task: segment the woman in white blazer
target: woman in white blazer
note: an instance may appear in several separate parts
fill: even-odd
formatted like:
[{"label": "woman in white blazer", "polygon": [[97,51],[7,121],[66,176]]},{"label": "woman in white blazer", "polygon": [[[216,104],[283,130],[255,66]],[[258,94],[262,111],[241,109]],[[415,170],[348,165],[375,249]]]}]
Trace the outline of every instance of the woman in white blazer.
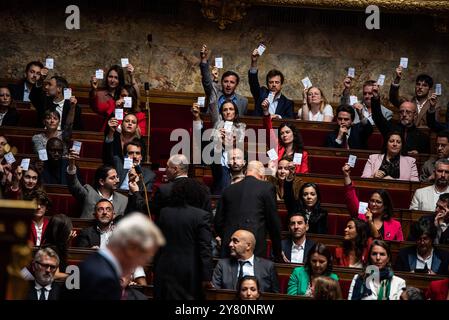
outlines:
[{"label": "woman in white blazer", "polygon": [[412,157],[402,155],[404,150],[403,139],[399,132],[391,132],[387,137],[386,143],[383,149],[383,153],[370,155],[363,172],[362,178],[396,179],[398,180],[419,181],[418,171],[416,164],[416,160]]},{"label": "woman in white blazer", "polygon": [[370,247],[369,254],[369,263],[362,274],[355,275],[352,281],[349,291],[348,300],[399,300],[403,290],[406,286],[405,280],[399,277],[395,276],[391,268],[391,251],[389,243],[383,240],[374,240]]}]

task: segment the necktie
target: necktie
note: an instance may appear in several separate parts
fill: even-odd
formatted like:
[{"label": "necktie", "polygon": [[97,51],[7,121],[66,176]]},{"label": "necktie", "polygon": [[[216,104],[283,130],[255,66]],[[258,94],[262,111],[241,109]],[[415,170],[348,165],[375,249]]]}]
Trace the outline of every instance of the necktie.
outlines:
[{"label": "necktie", "polygon": [[45,295],[46,290],[45,288],[41,288],[40,292],[40,296],[39,301],[43,301],[41,300],[45,301],[46,300]]},{"label": "necktie", "polygon": [[343,148],[347,150],[349,150],[348,138],[347,134],[345,134],[343,140]]},{"label": "necktie", "polygon": [[238,280],[239,282],[240,280],[243,276],[243,266],[247,263],[249,262],[247,261],[239,261],[240,271],[239,269]]}]

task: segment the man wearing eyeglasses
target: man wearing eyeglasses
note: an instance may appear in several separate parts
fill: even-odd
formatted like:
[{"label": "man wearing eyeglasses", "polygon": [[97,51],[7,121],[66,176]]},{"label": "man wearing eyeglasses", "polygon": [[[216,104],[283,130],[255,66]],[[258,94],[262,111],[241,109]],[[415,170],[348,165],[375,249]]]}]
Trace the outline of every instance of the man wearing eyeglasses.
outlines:
[{"label": "man wearing eyeglasses", "polygon": [[87,248],[92,248],[96,249],[105,247],[113,229],[114,209],[113,204],[109,200],[105,199],[100,199],[95,206],[95,211],[93,215],[95,219],[95,224],[89,227],[82,230],[77,238],[78,239],[77,246]]},{"label": "man wearing eyeglasses", "polygon": [[49,248],[38,249],[32,265],[35,279],[33,285],[30,285],[27,300],[58,300],[61,290],[60,284],[54,282],[54,277],[59,264],[59,257],[53,249]]}]

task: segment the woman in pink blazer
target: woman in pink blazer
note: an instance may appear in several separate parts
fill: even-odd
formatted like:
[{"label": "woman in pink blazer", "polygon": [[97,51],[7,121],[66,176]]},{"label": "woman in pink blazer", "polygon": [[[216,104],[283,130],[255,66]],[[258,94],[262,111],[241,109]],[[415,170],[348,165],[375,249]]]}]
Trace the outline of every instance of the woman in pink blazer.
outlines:
[{"label": "woman in pink blazer", "polygon": [[359,213],[359,205],[360,203],[356,194],[355,188],[350,177],[350,168],[349,164],[346,164],[342,169],[344,175],[345,193],[345,201],[350,214],[353,217],[357,217],[362,220],[367,221],[371,230],[371,234],[374,239],[381,239],[391,241],[402,241],[404,240],[401,223],[393,218],[393,205],[390,197],[387,191],[380,189],[373,192],[370,197],[366,213]]},{"label": "woman in pink blazer", "polygon": [[391,132],[387,137],[385,146],[384,146],[382,154],[376,154],[370,155],[363,172],[362,178],[367,178],[394,179],[412,181],[419,181],[417,168],[415,159],[411,157],[402,155],[404,151],[404,146],[402,136],[397,132]]}]

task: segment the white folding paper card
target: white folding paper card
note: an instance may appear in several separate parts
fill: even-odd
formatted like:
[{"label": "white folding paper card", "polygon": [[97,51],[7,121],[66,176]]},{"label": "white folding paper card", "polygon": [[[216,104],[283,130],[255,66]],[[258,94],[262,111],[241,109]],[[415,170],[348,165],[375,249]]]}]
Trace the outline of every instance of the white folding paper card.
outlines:
[{"label": "white folding paper card", "polygon": [[205,105],[205,97],[198,97],[197,102],[197,103],[199,106],[200,107],[204,107]]},{"label": "white folding paper card", "polygon": [[275,93],[270,91],[270,92],[267,98],[270,104],[273,103],[275,95]]},{"label": "white folding paper card", "polygon": [[64,88],[64,99],[66,100],[70,100],[70,99],[72,96],[72,89],[68,88]]},{"label": "white folding paper card", "polygon": [[359,206],[358,211],[359,214],[366,214],[368,206],[368,203],[364,202],[359,202]]},{"label": "white folding paper card", "polygon": [[353,168],[355,167],[355,163],[356,163],[357,156],[353,155],[349,155],[348,162],[349,166]]},{"label": "white folding paper card", "polygon": [[30,160],[29,158],[26,158],[22,159],[22,160],[20,165],[23,170],[26,171],[28,170],[30,164]]},{"label": "white folding paper card", "polygon": [[97,71],[96,69],[95,76],[98,79],[104,79],[104,71],[102,69],[98,69]]},{"label": "white folding paper card", "polygon": [[215,67],[219,68],[219,69],[223,68],[223,59],[222,57],[219,57],[215,58]]},{"label": "white folding paper card", "polygon": [[123,120],[124,116],[123,111],[123,109],[118,108],[116,109],[115,110],[115,118],[118,120]]},{"label": "white folding paper card", "polygon": [[54,59],[52,58],[47,58],[45,62],[45,67],[48,69],[53,69],[54,67]]},{"label": "white folding paper card", "polygon": [[124,97],[124,108],[132,108],[132,97]]},{"label": "white folding paper card", "polygon": [[351,95],[350,98],[350,105],[353,106],[356,102],[357,104],[358,100],[357,96],[355,96]]},{"label": "white folding paper card", "polygon": [[42,161],[47,161],[48,159],[47,153],[46,149],[40,149],[42,150],[38,150],[39,159]]},{"label": "white folding paper card", "polygon": [[81,154],[80,153],[82,142],[78,141],[74,141],[73,144],[72,148],[77,154]]},{"label": "white folding paper card", "polygon": [[400,66],[405,69],[408,67],[408,58],[406,57],[401,57],[400,62]]},{"label": "white folding paper card", "polygon": [[124,161],[123,169],[128,170],[132,168],[133,164],[133,159],[129,158],[125,158]]},{"label": "white folding paper card", "polygon": [[230,132],[232,132],[233,124],[233,122],[231,121],[225,121],[224,126],[225,131]]},{"label": "white folding paper card", "polygon": [[439,83],[438,82],[435,86],[435,94],[439,96],[442,95],[442,85]]},{"label": "white folding paper card", "polygon": [[305,88],[309,88],[312,87],[312,84],[309,78],[307,77],[303,79],[302,80],[303,85]]},{"label": "white folding paper card", "polygon": [[129,59],[127,58],[121,58],[121,65],[123,68],[127,67],[127,66],[129,63]]},{"label": "white folding paper card", "polygon": [[5,159],[8,164],[11,164],[15,162],[16,161],[13,154],[10,151],[8,154],[7,152],[4,156]]},{"label": "white folding paper card", "polygon": [[268,157],[269,155],[270,160],[275,161],[278,159],[278,155],[275,149],[270,149],[267,153]]},{"label": "white folding paper card", "polygon": [[385,75],[381,74],[382,75],[379,75],[377,82],[377,83],[379,86],[383,86],[385,81]]},{"label": "white folding paper card", "polygon": [[353,78],[355,77],[355,68],[351,67],[348,68],[348,72],[347,76]]},{"label": "white folding paper card", "polygon": [[266,46],[264,44],[260,44],[257,49],[259,56],[261,56],[264,52],[266,50]]},{"label": "white folding paper card", "polygon": [[293,163],[296,165],[301,165],[302,161],[302,158],[303,154],[301,153],[294,153]]}]

